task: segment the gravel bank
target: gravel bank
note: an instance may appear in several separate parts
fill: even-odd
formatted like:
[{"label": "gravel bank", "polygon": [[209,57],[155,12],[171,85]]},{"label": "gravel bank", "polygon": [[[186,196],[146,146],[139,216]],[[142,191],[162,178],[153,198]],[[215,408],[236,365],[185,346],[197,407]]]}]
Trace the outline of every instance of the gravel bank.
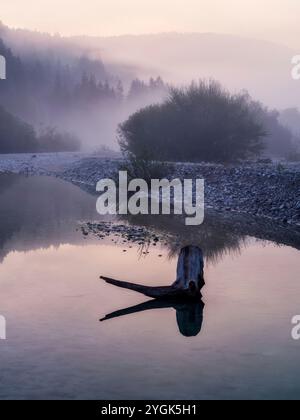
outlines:
[{"label": "gravel bank", "polygon": [[[300,230],[300,164],[273,164],[250,163],[230,166],[206,164],[183,164],[177,163],[171,177],[190,178],[205,178],[205,195],[206,207],[220,212],[245,214],[261,218],[267,218],[276,221],[282,225],[290,225]],[[105,158],[98,158],[76,153],[59,153],[57,154],[31,155],[0,155],[0,173],[19,173],[29,175],[49,175],[58,177],[75,184],[95,194],[95,185],[100,178],[112,178],[116,176],[121,161]]]},{"label": "gravel bank", "polygon": [[[292,225],[300,229],[300,164],[261,164],[255,163],[231,166],[203,164],[181,164],[177,163],[171,176],[183,179],[205,178],[205,203],[207,208],[222,212],[243,213],[260,218],[264,217],[278,222],[284,225]],[[112,178],[116,176],[121,161],[102,159],[91,159],[87,158],[60,174],[65,179],[79,185],[83,183],[83,186],[92,192],[95,192],[95,186],[98,180],[105,177]]]}]

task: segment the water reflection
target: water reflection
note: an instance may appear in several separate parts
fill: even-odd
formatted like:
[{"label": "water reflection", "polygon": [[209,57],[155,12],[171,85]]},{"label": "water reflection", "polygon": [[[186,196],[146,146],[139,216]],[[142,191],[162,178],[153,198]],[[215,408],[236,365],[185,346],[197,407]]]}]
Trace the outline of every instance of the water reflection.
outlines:
[{"label": "water reflection", "polygon": [[95,207],[95,198],[72,185],[54,178],[44,177],[32,177],[28,178],[15,175],[0,175],[0,263],[10,251],[26,251],[57,246],[68,243],[80,243],[84,241],[75,231],[79,220],[98,219]]},{"label": "water reflection", "polygon": [[123,216],[122,219],[132,225],[137,225],[142,226],[147,229],[153,229],[165,235],[165,245],[168,249],[171,258],[179,254],[181,248],[192,244],[201,248],[207,261],[215,264],[228,254],[240,254],[241,250],[246,244],[249,237],[253,237],[261,241],[268,241],[278,245],[290,246],[296,249],[300,250],[300,230],[293,229],[281,226],[269,220],[261,220],[251,217],[245,215],[223,214],[218,213],[208,208],[205,214],[205,219],[203,224],[199,226],[186,226],[183,219],[177,216]]},{"label": "water reflection", "polygon": [[[119,238],[117,244],[109,236],[93,241],[92,235],[84,236],[76,228],[78,221],[98,221],[94,197],[61,180],[45,178],[0,177],[0,243],[2,257],[7,256],[0,266],[1,291],[0,308],[8,323],[8,340],[1,340],[1,374],[0,399],[177,399],[209,399],[298,398],[300,387],[298,367],[300,363],[299,343],[291,339],[291,317],[299,312],[300,282],[299,252],[292,248],[299,248],[299,233],[266,223],[262,224],[249,218],[246,223],[233,218],[207,212],[205,224],[197,228],[186,228],[178,218],[159,217],[116,220],[117,224],[130,228],[137,224],[145,231],[161,232],[166,241],[149,248],[150,253],[139,258],[137,247]],[[174,279],[178,254],[183,246],[192,244],[201,247],[209,264],[205,265],[205,287],[202,291],[205,308],[202,300],[156,299],[135,305],[140,302],[135,294],[117,289],[99,281],[100,274],[138,282],[142,279],[145,284],[156,287],[160,284],[171,284]],[[291,246],[276,246],[272,243],[246,239],[250,236]],[[115,321],[99,324],[100,314],[108,319],[118,317]],[[193,340],[182,337],[197,336]]]},{"label": "water reflection", "polygon": [[[94,196],[67,182],[49,177],[32,177],[28,178],[15,175],[0,175],[0,262],[11,251],[27,251],[65,244],[83,244],[87,238],[75,232],[79,222],[96,221],[107,219],[99,216],[96,211],[96,200]],[[202,248],[206,258],[214,263],[223,258],[226,254],[239,253],[249,236],[300,249],[300,232],[294,229],[284,228],[265,220],[261,223],[256,219],[230,215],[225,216],[207,209],[204,224],[198,227],[185,226],[182,218],[173,216],[128,216],[113,220],[117,223],[139,226],[159,232],[165,235],[164,245],[168,248],[170,257],[177,256],[182,247],[192,244]]]},{"label": "water reflection", "polygon": [[203,312],[204,304],[201,298],[201,289],[205,286],[204,277],[204,264],[202,251],[199,247],[191,246],[186,246],[180,250],[177,265],[176,281],[170,286],[151,287],[117,280],[104,277],[100,277],[108,283],[121,288],[132,290],[150,297],[155,297],[155,299],[150,301],[114,312],[101,319],[102,321],[126,315],[153,309],[171,308],[175,309],[178,327],[181,334],[187,337],[196,336],[201,330],[203,319]]},{"label": "water reflection", "polygon": [[100,320],[100,322],[123,316],[151,310],[169,308],[176,310],[176,318],[178,327],[181,334],[186,337],[197,336],[201,331],[203,320],[203,312],[205,304],[199,296],[198,301],[187,301],[183,299],[155,299],[110,313]]}]

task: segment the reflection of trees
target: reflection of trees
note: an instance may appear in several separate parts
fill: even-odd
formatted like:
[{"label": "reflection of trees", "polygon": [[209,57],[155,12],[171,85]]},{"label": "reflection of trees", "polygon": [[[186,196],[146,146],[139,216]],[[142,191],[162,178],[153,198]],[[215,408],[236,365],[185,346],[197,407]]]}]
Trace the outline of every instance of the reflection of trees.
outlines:
[{"label": "reflection of trees", "polygon": [[122,221],[126,220],[129,224],[143,226],[146,228],[154,230],[164,235],[165,239],[164,241],[170,252],[170,256],[176,256],[182,247],[193,244],[201,248],[207,261],[214,262],[228,253],[238,253],[249,237],[254,237],[260,240],[271,241],[275,243],[295,247],[293,248],[300,249],[300,232],[290,228],[285,228],[278,225],[271,221],[265,220],[260,220],[243,215],[235,215],[231,213],[222,214],[212,211],[206,211],[204,224],[197,226],[185,226],[183,218],[176,216],[122,216]]},{"label": "reflection of trees", "polygon": [[0,194],[3,194],[3,192],[10,188],[16,183],[19,178],[19,176],[14,174],[11,174],[9,175],[4,174],[0,176]]},{"label": "reflection of trees", "polygon": [[27,178],[13,175],[2,175],[0,179],[0,260],[12,250],[29,250],[39,248],[48,247],[52,245],[57,246],[64,243],[70,243],[82,241],[81,235],[76,234],[76,224],[79,220],[98,219],[95,208],[95,198],[69,183],[52,178],[44,177],[31,177]]},{"label": "reflection of trees", "polygon": [[200,247],[203,251],[206,260],[213,262],[222,257],[226,253],[239,252],[241,244],[243,243],[244,237],[235,233],[224,224],[221,219],[206,216],[205,223],[197,227],[193,226],[185,226],[184,221],[180,217],[162,216],[137,216],[133,217],[131,216],[126,218],[129,223],[141,225],[157,231],[164,236],[164,242],[168,248],[170,257],[178,255],[180,249],[191,244]]},{"label": "reflection of trees", "polygon": [[[96,200],[94,196],[71,184],[57,179],[46,177],[31,177],[27,178],[15,175],[0,175],[0,261],[10,250],[27,250],[59,245],[65,243],[73,243],[82,242],[82,237],[75,232],[77,222],[99,220],[100,216],[96,213],[95,204]],[[231,212],[225,217],[219,213],[207,211],[204,224],[197,227],[185,227],[183,218],[168,216],[130,216],[119,219],[124,222],[160,232],[164,235],[170,255],[177,255],[182,247],[193,244],[201,247],[207,260],[214,261],[220,258],[226,253],[238,252],[248,236],[252,236],[263,240],[268,240],[300,249],[300,232],[290,228],[284,228],[265,219],[262,223],[253,218],[242,216],[234,216]]]}]

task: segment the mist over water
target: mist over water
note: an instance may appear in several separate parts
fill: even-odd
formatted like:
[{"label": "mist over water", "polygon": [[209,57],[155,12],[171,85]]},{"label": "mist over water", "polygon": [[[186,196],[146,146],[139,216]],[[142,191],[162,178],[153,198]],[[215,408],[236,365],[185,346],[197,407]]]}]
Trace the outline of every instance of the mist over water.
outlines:
[{"label": "mist over water", "polygon": [[[224,219],[219,215],[208,215],[204,225],[196,229],[187,227],[178,219],[147,217],[113,220],[129,228],[134,225],[165,234],[165,241],[155,246],[151,243],[143,247],[123,241],[122,237],[107,235],[102,239],[92,235],[84,236],[80,230],[81,223],[101,221],[95,210],[96,198],[68,183],[47,177],[29,178],[0,176],[0,253],[1,313],[7,320],[7,340],[0,341],[2,368],[0,395],[1,399],[75,399],[180,398],[184,399],[223,398],[295,398],[299,392],[298,370],[299,358],[298,343],[290,338],[290,319],[299,309],[299,240],[287,232],[260,228],[254,236],[255,228]],[[205,285],[202,291],[202,302],[188,307],[178,303],[154,304],[135,294],[106,284],[98,277],[104,275],[151,286],[168,285],[175,280],[177,259],[181,247],[191,243],[202,247],[205,258]],[[281,283],[284,272],[284,289]],[[106,315],[107,321],[99,323]],[[274,242],[264,240],[272,237]]]},{"label": "mist over water", "polygon": [[[1,0],[0,43],[0,353],[1,367],[0,400],[22,399],[105,400],[300,399],[300,328],[300,144],[300,58],[296,39],[300,32],[298,19],[300,7],[295,1],[253,0],[190,0],[187,4],[174,0],[121,0],[77,2],[66,0],[25,1]],[[150,207],[151,196],[138,197],[140,185],[153,188],[163,178],[165,186]],[[184,199],[183,209],[193,205],[199,224],[191,226],[177,205]],[[116,178],[126,170],[126,185]],[[102,215],[108,207],[114,207],[112,215]],[[164,210],[172,202],[169,216]]]}]

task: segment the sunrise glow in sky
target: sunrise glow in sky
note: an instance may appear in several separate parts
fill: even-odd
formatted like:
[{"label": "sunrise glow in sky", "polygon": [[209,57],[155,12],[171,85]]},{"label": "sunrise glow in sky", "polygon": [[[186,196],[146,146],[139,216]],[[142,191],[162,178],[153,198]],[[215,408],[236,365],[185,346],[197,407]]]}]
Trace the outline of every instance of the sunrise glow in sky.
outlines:
[{"label": "sunrise glow in sky", "polygon": [[11,27],[18,27],[65,35],[117,35],[129,33],[134,34],[165,32],[173,31],[184,32],[206,32],[227,33],[264,39],[282,43],[296,47],[300,39],[300,0],[294,0],[131,0],[1,0],[0,19],[5,24]]}]

